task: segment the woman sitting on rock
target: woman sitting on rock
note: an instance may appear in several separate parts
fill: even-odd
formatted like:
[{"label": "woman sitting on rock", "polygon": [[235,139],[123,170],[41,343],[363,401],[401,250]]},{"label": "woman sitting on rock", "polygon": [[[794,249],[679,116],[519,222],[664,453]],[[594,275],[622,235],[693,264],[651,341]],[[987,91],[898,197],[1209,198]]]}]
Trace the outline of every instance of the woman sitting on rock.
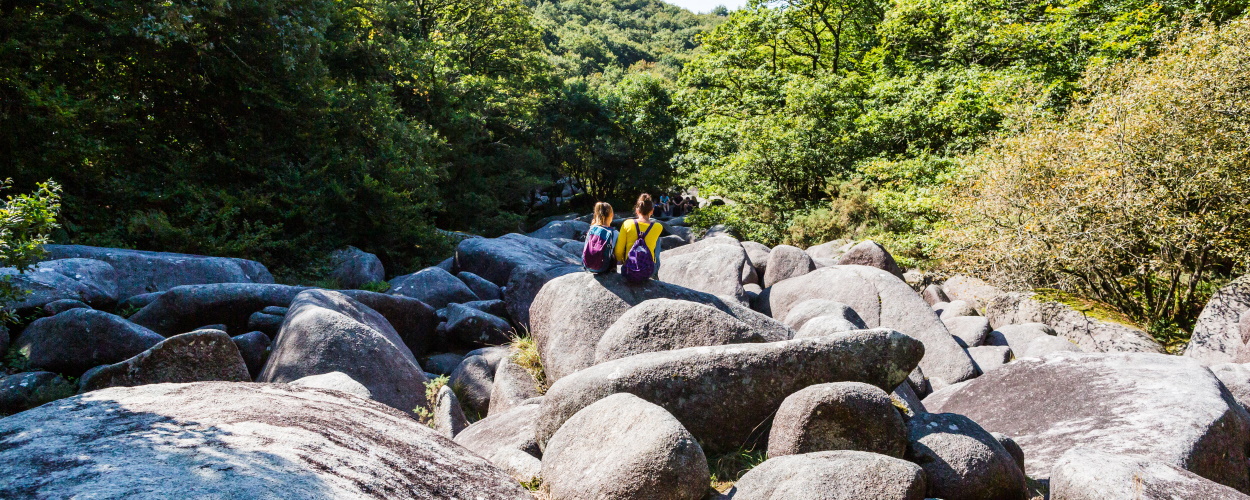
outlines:
[{"label": "woman sitting on rock", "polygon": [[607,202],[599,202],[595,205],[591,225],[586,235],[582,258],[584,268],[588,271],[595,273],[601,273],[614,271],[616,266],[615,251],[618,237],[616,230],[611,227],[614,216],[613,208]]},{"label": "woman sitting on rock", "polygon": [[637,283],[644,282],[658,272],[660,252],[658,242],[663,229],[660,223],[649,220],[655,208],[650,194],[643,193],[638,199],[635,206],[636,219],[627,220],[623,223],[615,248],[615,256],[622,265],[621,272],[628,281]]}]

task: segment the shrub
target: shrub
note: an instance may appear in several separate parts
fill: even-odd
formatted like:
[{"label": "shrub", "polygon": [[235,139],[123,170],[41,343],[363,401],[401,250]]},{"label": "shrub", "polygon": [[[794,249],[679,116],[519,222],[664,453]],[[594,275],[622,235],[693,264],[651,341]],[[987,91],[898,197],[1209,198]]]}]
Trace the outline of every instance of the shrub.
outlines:
[{"label": "shrub", "polygon": [[425,383],[425,395],[427,403],[427,407],[418,407],[413,410],[417,415],[420,422],[432,428],[435,427],[434,417],[435,417],[434,411],[436,407],[440,389],[448,383],[449,377],[445,375],[441,375],[438,377],[430,380]]},{"label": "shrub", "polygon": [[[0,207],[0,268],[11,267],[22,273],[28,270],[44,256],[42,245],[48,242],[50,232],[57,227],[56,219],[60,208],[60,186],[53,181],[39,184],[34,194],[8,196]],[[28,292],[17,288],[12,282],[13,273],[0,277],[0,329],[4,324],[15,321],[14,312],[8,309],[7,305],[19,299]],[[10,188],[12,180],[4,180],[0,185],[0,191]]]}]

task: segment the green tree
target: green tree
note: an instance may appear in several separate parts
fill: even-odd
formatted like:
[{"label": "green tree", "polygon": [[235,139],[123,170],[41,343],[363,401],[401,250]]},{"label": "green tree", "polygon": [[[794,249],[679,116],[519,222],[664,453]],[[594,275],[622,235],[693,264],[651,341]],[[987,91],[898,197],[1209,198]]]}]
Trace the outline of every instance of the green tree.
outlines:
[{"label": "green tree", "polygon": [[[57,227],[56,218],[60,208],[60,187],[54,182],[39,183],[34,193],[8,196],[0,207],[0,268],[9,268],[19,274],[27,271],[44,257],[43,245],[48,242],[50,232]],[[12,281],[15,275],[11,273],[5,273],[0,278],[0,334],[4,334],[3,329],[5,324],[16,320],[11,309],[7,308],[9,304],[20,299],[27,292],[18,288]],[[11,178],[0,182],[0,191],[9,189],[12,183]]]}]

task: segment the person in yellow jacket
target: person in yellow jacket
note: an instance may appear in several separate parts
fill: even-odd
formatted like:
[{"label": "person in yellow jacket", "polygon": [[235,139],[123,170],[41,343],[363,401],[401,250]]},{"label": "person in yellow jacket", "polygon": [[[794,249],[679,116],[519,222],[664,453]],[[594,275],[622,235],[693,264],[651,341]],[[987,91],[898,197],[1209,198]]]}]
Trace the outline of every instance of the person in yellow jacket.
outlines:
[{"label": "person in yellow jacket", "polygon": [[[636,219],[630,219],[623,222],[615,247],[615,254],[618,263],[624,263],[627,258],[627,254],[641,234],[646,234],[645,246],[651,253],[657,274],[660,263],[660,250],[658,242],[664,227],[660,223],[651,221],[650,218],[654,210],[654,202],[649,194],[643,192],[638,199],[635,206]],[[649,229],[652,224],[657,225],[655,229]]]}]

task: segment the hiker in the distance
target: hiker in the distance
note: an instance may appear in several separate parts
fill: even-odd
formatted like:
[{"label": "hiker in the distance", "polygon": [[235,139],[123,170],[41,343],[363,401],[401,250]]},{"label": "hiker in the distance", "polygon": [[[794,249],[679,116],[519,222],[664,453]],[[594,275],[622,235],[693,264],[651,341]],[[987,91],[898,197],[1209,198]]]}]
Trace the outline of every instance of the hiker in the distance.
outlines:
[{"label": "hiker in the distance", "polygon": [[671,216],[671,202],[670,198],[667,193],[662,193],[659,200],[660,216]]},{"label": "hiker in the distance", "polygon": [[650,195],[645,193],[639,197],[635,207],[636,218],[624,221],[615,248],[615,256],[622,266],[621,273],[629,282],[642,283],[658,273],[660,252],[658,242],[663,229],[660,223],[651,221],[651,217],[655,207]]},{"label": "hiker in the distance", "polygon": [[614,216],[614,211],[610,204],[605,202],[598,202],[594,208],[591,226],[586,235],[585,244],[582,257],[583,265],[586,270],[597,274],[614,271],[617,263],[615,247],[617,243],[618,235],[617,231],[611,227]]}]

